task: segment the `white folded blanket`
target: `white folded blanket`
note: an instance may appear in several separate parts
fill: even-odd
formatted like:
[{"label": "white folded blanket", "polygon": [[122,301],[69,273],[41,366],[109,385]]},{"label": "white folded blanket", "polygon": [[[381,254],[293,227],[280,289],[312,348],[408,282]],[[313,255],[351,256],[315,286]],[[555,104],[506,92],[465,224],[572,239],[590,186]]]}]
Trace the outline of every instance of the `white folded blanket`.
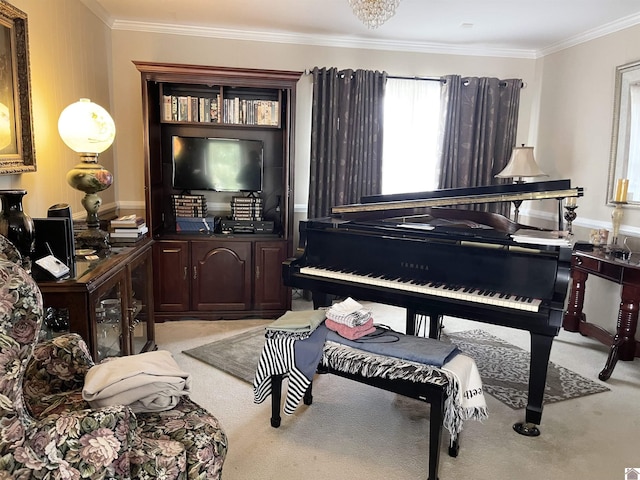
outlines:
[{"label": "white folded blanket", "polygon": [[359,326],[367,322],[371,317],[371,311],[364,308],[361,304],[349,297],[343,301],[333,304],[326,312],[326,317],[335,322],[351,327]]},{"label": "white folded blanket", "polygon": [[86,376],[82,396],[94,408],[115,405],[129,405],[134,412],[156,412],[170,409],[176,406],[181,396],[190,394],[191,380],[190,374],[184,371],[177,365],[170,352],[161,350],[134,355],[112,358],[90,368]]}]

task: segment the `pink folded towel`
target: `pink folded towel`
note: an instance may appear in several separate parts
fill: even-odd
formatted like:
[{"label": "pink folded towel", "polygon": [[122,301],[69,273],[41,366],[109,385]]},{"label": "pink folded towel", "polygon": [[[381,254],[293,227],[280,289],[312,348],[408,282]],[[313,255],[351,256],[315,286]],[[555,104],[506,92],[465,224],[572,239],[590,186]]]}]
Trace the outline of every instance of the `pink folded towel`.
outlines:
[{"label": "pink folded towel", "polygon": [[371,316],[366,322],[359,326],[351,327],[334,321],[328,318],[325,321],[326,327],[334,331],[343,337],[351,340],[355,340],[375,331],[376,329],[373,325],[373,319]]}]

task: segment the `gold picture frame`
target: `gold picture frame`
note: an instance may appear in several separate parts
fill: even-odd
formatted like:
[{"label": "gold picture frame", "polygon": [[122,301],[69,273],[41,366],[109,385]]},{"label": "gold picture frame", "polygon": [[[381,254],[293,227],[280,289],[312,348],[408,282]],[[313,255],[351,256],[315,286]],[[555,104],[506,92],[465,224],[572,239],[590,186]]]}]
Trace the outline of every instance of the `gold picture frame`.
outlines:
[{"label": "gold picture frame", "polygon": [[30,69],[28,41],[27,15],[23,12],[4,0],[0,0],[0,175],[16,174],[36,171],[35,148],[33,138],[32,111],[30,84]]}]

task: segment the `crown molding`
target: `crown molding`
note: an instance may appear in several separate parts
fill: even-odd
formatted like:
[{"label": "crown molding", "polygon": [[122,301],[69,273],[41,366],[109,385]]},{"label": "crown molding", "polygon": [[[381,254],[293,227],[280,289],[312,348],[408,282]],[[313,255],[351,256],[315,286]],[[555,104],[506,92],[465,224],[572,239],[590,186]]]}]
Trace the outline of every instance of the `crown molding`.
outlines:
[{"label": "crown molding", "polygon": [[333,47],[439,54],[533,59],[537,59],[610,34],[640,24],[640,14],[636,14],[605,24],[539,50],[499,48],[476,46],[462,46],[446,44],[392,40],[367,39],[350,36],[328,35],[315,35],[273,31],[258,31],[183,25],[120,20],[113,19],[96,0],[81,0],[88,8],[112,30],[120,30],[225,39],[305,45]]},{"label": "crown molding", "polygon": [[259,31],[170,24],[115,20],[111,28],[115,30],[120,30],[167,34],[250,41],[333,47],[397,51],[408,52],[456,55],[483,56],[535,59],[537,54],[534,50],[492,48],[476,46],[458,46],[442,44],[392,40],[366,39],[350,36],[328,35],[313,35],[274,31]]},{"label": "crown molding", "polygon": [[549,46],[539,51],[537,56],[540,58],[566,49],[607,35],[617,32],[636,25],[640,24],[640,14],[636,14],[611,22],[569,38],[561,42]]},{"label": "crown molding", "polygon": [[81,2],[99,18],[104,23],[110,28],[113,28],[114,20],[102,6],[95,0],[81,0]]}]

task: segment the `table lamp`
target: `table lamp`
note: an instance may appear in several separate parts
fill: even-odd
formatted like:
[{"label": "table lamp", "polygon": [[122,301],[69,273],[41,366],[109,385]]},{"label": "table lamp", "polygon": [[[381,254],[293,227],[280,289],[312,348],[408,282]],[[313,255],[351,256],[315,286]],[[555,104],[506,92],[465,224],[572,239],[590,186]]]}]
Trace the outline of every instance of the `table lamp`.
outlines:
[{"label": "table lamp", "polygon": [[[532,177],[547,176],[538,166],[535,160],[533,152],[533,147],[525,147],[523,143],[521,147],[515,147],[508,163],[502,171],[495,175],[496,178],[515,178],[514,183],[524,183],[523,177]],[[518,223],[519,210],[522,200],[514,200],[515,212],[514,222]]]},{"label": "table lamp", "polygon": [[101,230],[98,213],[102,200],[96,193],[108,188],[112,184],[113,178],[111,173],[98,163],[98,155],[111,146],[115,137],[115,125],[112,118],[105,109],[83,97],[77,102],[66,107],[60,115],[58,123],[58,131],[65,144],[80,155],[81,162],[67,173],[67,181],[70,186],[85,193],[81,202],[87,213],[87,229],[79,232],[76,239],[79,248],[89,248],[99,250],[109,250],[108,233]]}]

